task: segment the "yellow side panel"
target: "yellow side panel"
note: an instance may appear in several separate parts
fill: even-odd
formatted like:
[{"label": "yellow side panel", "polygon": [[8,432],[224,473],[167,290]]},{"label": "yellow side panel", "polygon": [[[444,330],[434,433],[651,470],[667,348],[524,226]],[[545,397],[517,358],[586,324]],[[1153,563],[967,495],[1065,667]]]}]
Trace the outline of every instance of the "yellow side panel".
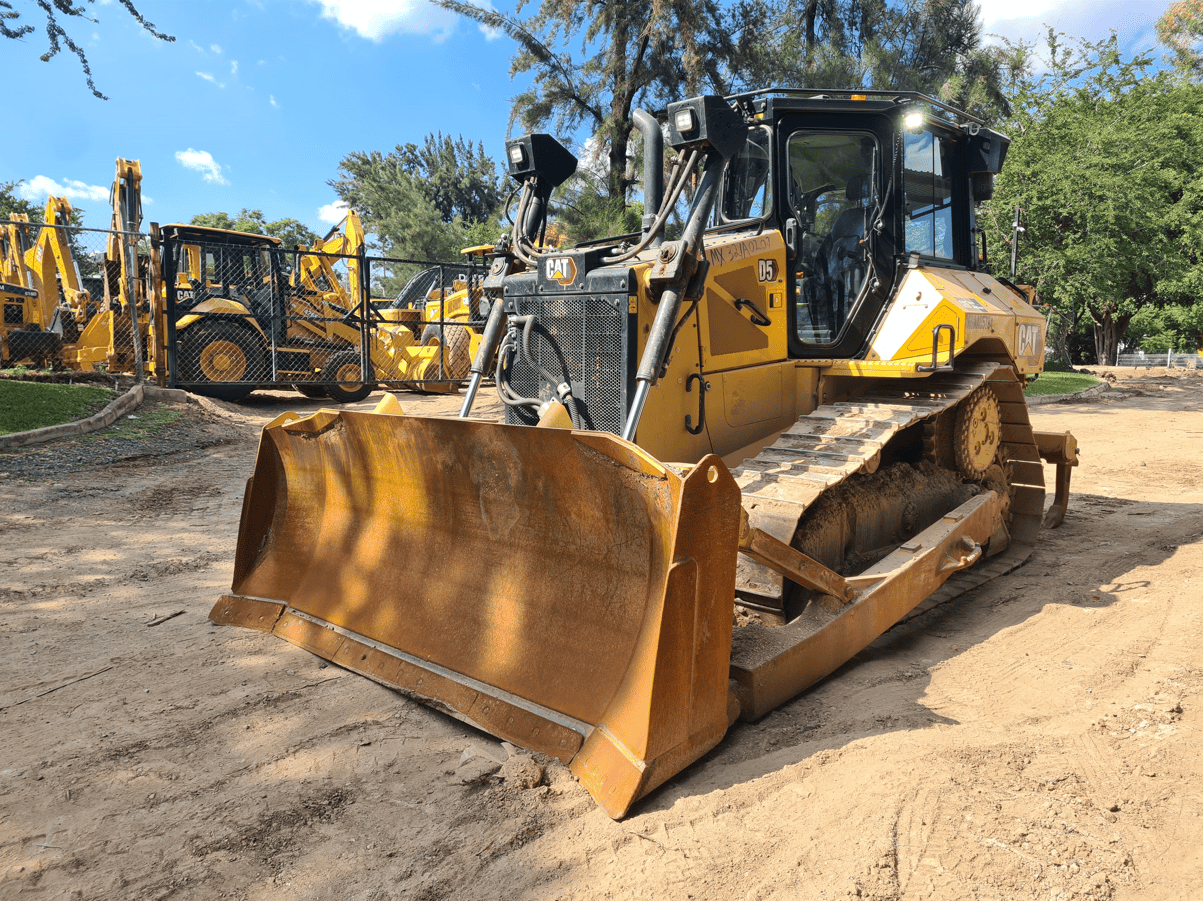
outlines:
[{"label": "yellow side panel", "polygon": [[735,458],[751,454],[776,440],[780,432],[792,425],[801,411],[808,411],[806,402],[799,405],[798,389],[806,384],[798,379],[799,369],[796,361],[788,360],[755,367],[710,374],[706,377],[712,387],[707,396],[707,427],[714,452],[721,455],[728,464],[736,462]]},{"label": "yellow side panel", "polygon": [[[1009,355],[1022,373],[1041,371],[1044,352],[1044,319],[1026,300],[1024,296],[985,273],[946,269],[924,268],[908,272],[871,345],[870,351],[865,360],[836,363],[830,372],[834,375],[859,374],[906,375],[931,362],[935,329],[943,324],[955,329],[954,353],[959,354],[978,342],[989,340]],[[939,336],[939,363],[946,363],[949,356],[949,331],[943,328]]]},{"label": "yellow side panel", "polygon": [[[786,359],[788,351],[784,241],[779,231],[772,231],[756,236],[711,236],[707,238],[706,253],[711,265],[708,273],[706,295],[699,307],[701,318],[702,365],[705,371],[726,370]],[[772,324],[765,326],[753,323],[754,313],[749,305],[735,306],[739,300],[750,301]]]}]

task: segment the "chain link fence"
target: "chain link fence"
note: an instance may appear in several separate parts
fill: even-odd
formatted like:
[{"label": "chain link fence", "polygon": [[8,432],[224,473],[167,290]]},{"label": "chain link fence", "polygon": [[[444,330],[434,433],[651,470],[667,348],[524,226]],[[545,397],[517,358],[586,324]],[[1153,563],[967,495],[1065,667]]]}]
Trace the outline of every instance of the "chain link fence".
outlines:
[{"label": "chain link fence", "polygon": [[328,396],[341,403],[359,400],[377,386],[447,393],[466,379],[487,313],[480,286],[486,271],[484,264],[444,263],[284,249],[273,239],[258,235],[204,232],[188,227],[167,225],[160,234],[170,384],[226,400],[238,400],[257,387],[294,387],[308,396]]},{"label": "chain link fence", "polygon": [[1117,358],[1117,365],[1125,367],[1141,367],[1148,368],[1157,367],[1195,369],[1203,369],[1203,353],[1187,353],[1168,351],[1159,353],[1147,353],[1141,352],[1135,353],[1119,354]]},{"label": "chain link fence", "polygon": [[489,310],[480,287],[488,268],[479,257],[452,263],[286,249],[274,238],[186,226],[151,226],[152,235],[13,221],[0,222],[0,366],[26,365],[127,374],[223,399],[239,400],[257,388],[293,387],[309,396],[345,402],[365,397],[375,386],[450,393],[466,378]]}]

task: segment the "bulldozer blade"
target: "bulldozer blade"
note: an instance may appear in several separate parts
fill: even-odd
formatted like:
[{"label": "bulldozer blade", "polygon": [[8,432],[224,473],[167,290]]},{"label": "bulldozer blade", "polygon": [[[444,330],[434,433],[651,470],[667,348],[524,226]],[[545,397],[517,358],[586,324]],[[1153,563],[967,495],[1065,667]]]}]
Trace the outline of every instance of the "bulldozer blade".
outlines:
[{"label": "bulldozer blade", "polygon": [[607,813],[618,819],[638,799],[716,745],[735,716],[728,685],[741,492],[719,457],[709,456],[681,475],[611,434],[324,409],[303,419],[282,418],[265,428],[243,506],[232,588],[209,614],[214,623],[243,625],[271,633],[524,747],[564,760]]}]

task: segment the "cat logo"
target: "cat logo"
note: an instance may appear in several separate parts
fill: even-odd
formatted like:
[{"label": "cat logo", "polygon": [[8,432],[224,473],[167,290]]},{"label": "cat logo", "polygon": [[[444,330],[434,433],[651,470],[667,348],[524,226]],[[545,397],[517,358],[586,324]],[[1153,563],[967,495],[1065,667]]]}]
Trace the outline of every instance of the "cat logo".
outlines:
[{"label": "cat logo", "polygon": [[577,270],[574,260],[570,257],[554,257],[547,260],[545,272],[546,278],[557,282],[563,285],[570,285],[576,278]]},{"label": "cat logo", "polygon": [[1018,346],[1018,355],[1026,357],[1037,357],[1041,355],[1043,350],[1043,342],[1040,328],[1036,325],[1030,324],[1020,324],[1017,332]]}]

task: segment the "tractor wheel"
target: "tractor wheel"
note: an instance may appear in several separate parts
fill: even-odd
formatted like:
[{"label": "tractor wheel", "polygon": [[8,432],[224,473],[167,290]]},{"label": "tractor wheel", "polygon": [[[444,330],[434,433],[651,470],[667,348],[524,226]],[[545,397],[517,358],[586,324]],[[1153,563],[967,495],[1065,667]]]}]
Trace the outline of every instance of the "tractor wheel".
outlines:
[{"label": "tractor wheel", "polygon": [[[374,390],[373,377],[370,367],[366,377],[362,371],[359,353],[348,351],[333,354],[327,361],[322,372],[323,378],[328,379],[331,383],[324,386],[326,393],[337,403],[353,403],[364,399]],[[343,384],[333,384],[339,381]]]},{"label": "tractor wheel", "polygon": [[[456,380],[467,378],[471,368],[470,335],[466,327],[459,325],[445,325],[442,330],[446,340],[446,351],[443,357],[443,378]],[[421,344],[425,346],[440,344],[440,326],[432,323],[426,326],[422,333]],[[427,378],[439,378],[438,364],[436,360],[427,370]]]},{"label": "tractor wheel", "polygon": [[256,380],[265,374],[265,354],[259,337],[250,329],[232,322],[210,321],[197,323],[184,330],[178,340],[180,380],[194,393],[222,400],[236,402],[245,398],[254,390]]}]

